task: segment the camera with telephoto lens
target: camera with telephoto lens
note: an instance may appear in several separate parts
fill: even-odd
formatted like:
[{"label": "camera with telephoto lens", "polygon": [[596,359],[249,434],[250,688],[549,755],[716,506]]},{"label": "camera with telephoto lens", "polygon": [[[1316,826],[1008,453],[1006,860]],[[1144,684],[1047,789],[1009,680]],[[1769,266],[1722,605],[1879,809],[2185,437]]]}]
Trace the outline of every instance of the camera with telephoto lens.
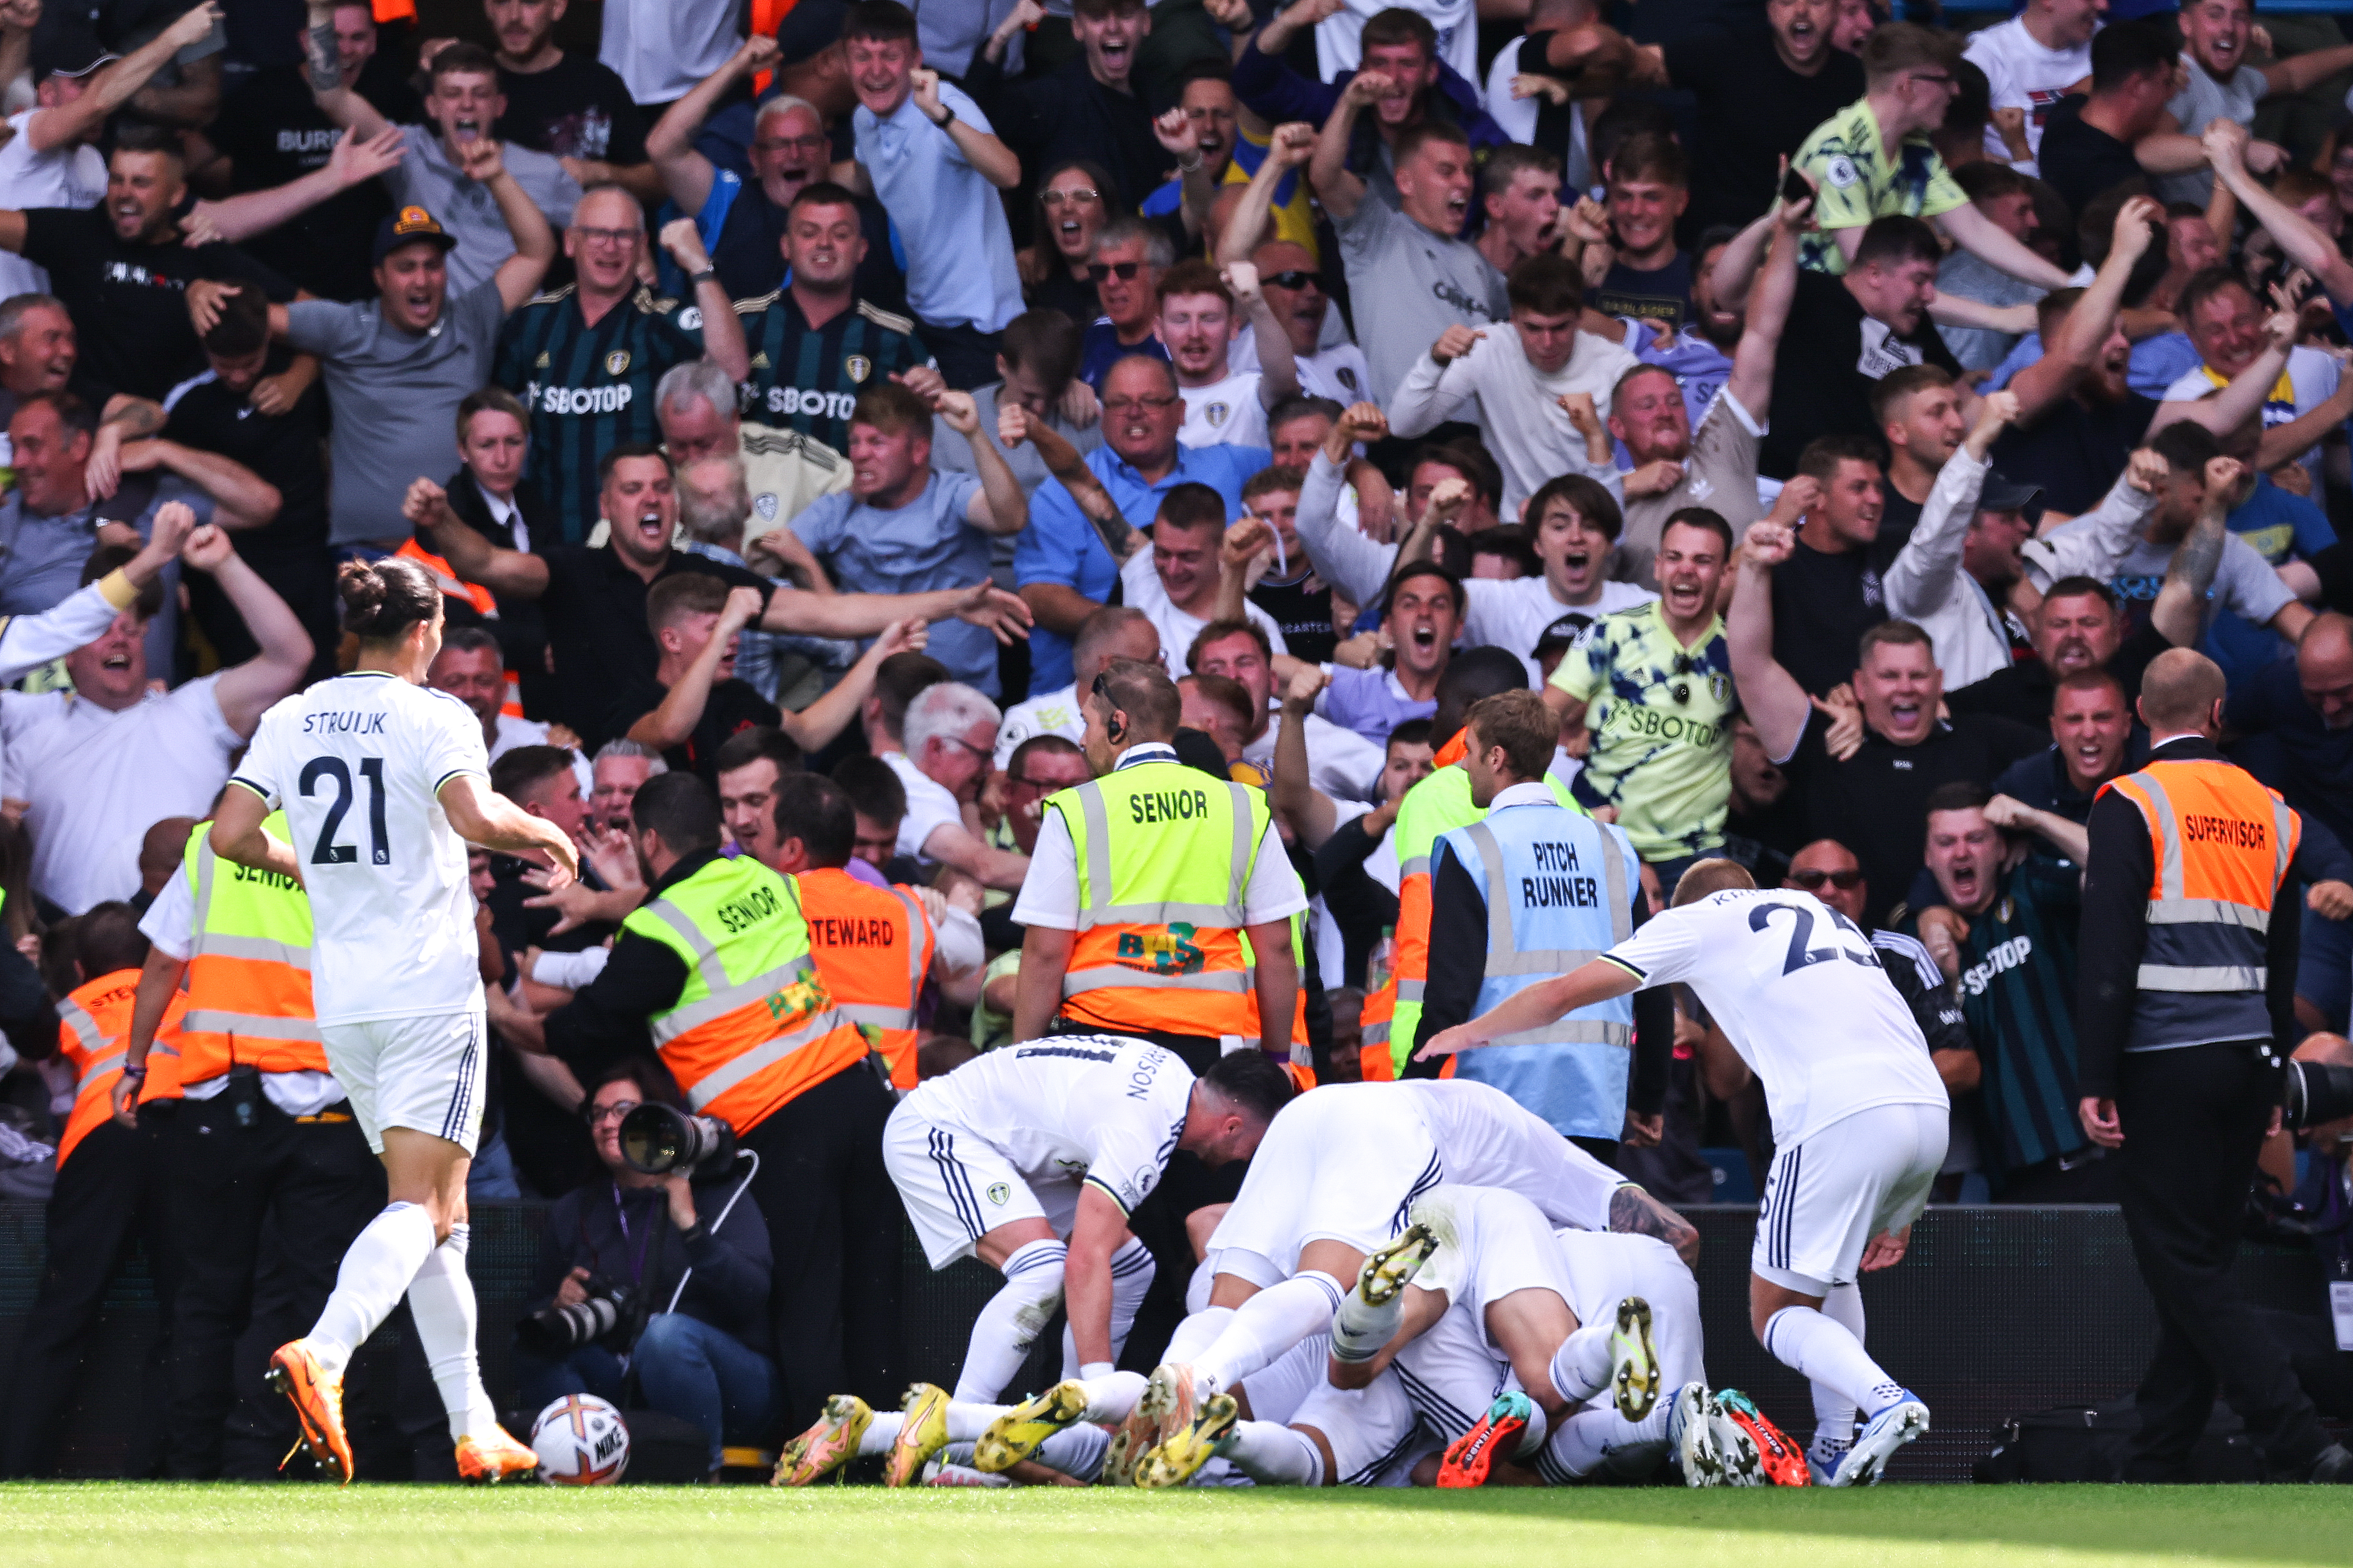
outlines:
[{"label": "camera with telephoto lens", "polygon": [[629,1330],[622,1344],[635,1338],[632,1327],[638,1314],[636,1291],[598,1273],[585,1282],[586,1299],[571,1305],[554,1304],[517,1321],[516,1335],[522,1347],[544,1355],[560,1356],[580,1347],[615,1337],[617,1330]]},{"label": "camera with telephoto lens", "polygon": [[694,1175],[697,1172],[723,1172],[735,1161],[736,1134],[729,1124],[721,1119],[690,1114],[656,1101],[640,1103],[624,1116],[619,1128],[619,1145],[624,1159],[630,1167],[643,1173]]}]

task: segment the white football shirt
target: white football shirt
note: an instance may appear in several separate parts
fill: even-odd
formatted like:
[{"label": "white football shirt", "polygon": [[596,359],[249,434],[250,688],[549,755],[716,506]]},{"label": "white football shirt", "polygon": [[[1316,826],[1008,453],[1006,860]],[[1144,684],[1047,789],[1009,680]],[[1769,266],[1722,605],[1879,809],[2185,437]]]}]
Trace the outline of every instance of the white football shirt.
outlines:
[{"label": "white football shirt", "polygon": [[1803,891],[1736,889],[1656,915],[1632,936],[1603,955],[1650,985],[1688,983],[1736,1049],[1765,1085],[1776,1145],[1785,1149],[1856,1111],[1888,1104],[1949,1105],[1947,1096],[1911,1010],[1887,977],[1866,933]]},{"label": "white football shirt", "polygon": [[483,1005],[466,845],[449,826],[437,795],[455,775],[488,773],[481,725],[459,700],[382,672],[362,671],[322,682],[275,705],[265,715],[232,782],[285,811],[314,916],[312,977],[316,1016],[322,1025],[475,1011]]},{"label": "white football shirt", "polygon": [[999,1152],[1032,1187],[1092,1184],[1130,1214],[1155,1189],[1183,1132],[1194,1077],[1179,1058],[1162,1047],[1124,1036],[1064,1036],[999,1047],[919,1086],[904,1101],[910,1113],[948,1127]]}]

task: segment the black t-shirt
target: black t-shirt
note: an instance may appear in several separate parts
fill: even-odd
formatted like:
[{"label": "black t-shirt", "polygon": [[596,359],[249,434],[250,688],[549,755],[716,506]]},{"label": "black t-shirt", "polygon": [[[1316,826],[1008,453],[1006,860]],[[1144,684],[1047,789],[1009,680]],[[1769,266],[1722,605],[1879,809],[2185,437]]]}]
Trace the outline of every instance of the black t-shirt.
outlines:
[{"label": "black t-shirt", "polygon": [[[290,65],[259,69],[227,98],[217,120],[206,133],[232,163],[232,186],[238,193],[278,187],[324,166],[340,132],[318,108],[298,68]],[[374,232],[392,204],[381,182],[370,179],[243,243],[249,255],[319,297],[347,301],[364,300],[375,294],[369,261]],[[414,123],[422,118],[422,105],[389,61],[380,55],[370,59],[355,85],[362,95],[394,124]]]},{"label": "black t-shirt", "polygon": [[2126,181],[2140,180],[2146,188],[2146,174],[2135,158],[2131,145],[2084,121],[2081,115],[2089,100],[2082,95],[2070,95],[2052,106],[2046,118],[2038,157],[2042,179],[2059,192],[2072,212],[2081,214],[2096,196]]},{"label": "black t-shirt", "polygon": [[[2055,681],[2039,658],[2023,658],[1989,676],[1946,694],[1949,711],[1993,714],[2038,727],[2048,724],[2055,701]],[[2137,699],[2143,676],[2149,663],[2171,646],[2155,626],[2145,624],[2123,639],[2106,668],[2123,686],[2127,706]]]},{"label": "black t-shirt", "polygon": [[1339,640],[1333,627],[1332,589],[1312,574],[1289,584],[1263,581],[1249,592],[1250,601],[1274,619],[1293,657],[1311,662],[1327,662]]},{"label": "black t-shirt", "polygon": [[518,73],[501,67],[498,77],[508,108],[494,128],[498,136],[529,149],[556,156],[633,165],[647,163],[644,121],[621,78],[596,58],[565,51],[554,65],[540,72]]},{"label": "black t-shirt", "polygon": [[[659,663],[659,647],[646,622],[647,582],[631,570],[616,549],[559,544],[541,551],[550,579],[540,602],[554,668],[555,719],[579,733],[590,753],[613,735],[604,727],[617,693],[651,677]],[[749,586],[761,592],[764,608],[775,585],[754,572],[673,550],[654,580],[687,571],[718,577],[731,586]]]},{"label": "black t-shirt", "polygon": [[1678,331],[1691,316],[1692,263],[1690,256],[1678,250],[1664,267],[1647,270],[1634,268],[1621,262],[1614,263],[1601,283],[1588,294],[1588,305],[1611,317],[1632,317],[1650,324],[1664,323]]},{"label": "black t-shirt", "polygon": [[[712,681],[701,718],[685,743],[666,749],[663,759],[672,770],[694,773],[716,787],[715,753],[724,742],[744,730],[762,726],[775,727],[781,721],[780,710],[747,682],[732,677]],[[606,720],[609,735],[623,736],[636,721],[659,708],[670,689],[649,675],[625,688],[614,700]]]},{"label": "black t-shirt", "polygon": [[1868,729],[1860,752],[1843,763],[1831,759],[1822,743],[1830,721],[1816,710],[1788,763],[1793,790],[1805,799],[1811,838],[1836,838],[1857,856],[1869,882],[1863,925],[1873,930],[1883,922],[1887,911],[1905,898],[1923,863],[1926,799],[1937,786],[1958,780],[1986,784],[2014,763],[2050,745],[2047,731],[1984,715],[1962,715],[1937,727],[1918,745],[1897,746]]},{"label": "black t-shirt", "polygon": [[1765,476],[1786,479],[1795,473],[1798,458],[1808,443],[1823,434],[1876,433],[1868,401],[1873,384],[1895,369],[1924,363],[1939,366],[1957,377],[1962,372],[1925,312],[1909,334],[1899,335],[1866,313],[1840,278],[1800,269],[1790,312],[1776,360],[1772,393],[1770,429],[1760,447],[1759,469]]},{"label": "black t-shirt", "polygon": [[[324,550],[328,541],[328,477],[322,448],[328,416],[324,384],[315,380],[291,410],[280,416],[263,415],[209,372],[175,390],[164,434],[168,439],[228,458],[249,468],[279,490],[282,501],[276,518],[264,529],[237,535],[237,550],[249,560]],[[274,347],[265,365],[265,375],[281,374],[293,354],[282,346]]]},{"label": "black t-shirt", "polygon": [[1990,451],[1994,468],[2014,483],[2040,485],[2048,511],[2076,517],[2094,509],[2126,465],[2131,451],[2140,445],[2158,409],[2158,401],[2129,392],[2119,403],[2087,405],[2074,397],[2063,398],[2030,426],[2007,428]]},{"label": "black t-shirt", "polygon": [[1864,95],[1863,72],[1857,58],[1828,49],[1813,76],[1799,75],[1782,63],[1767,29],[1753,26],[1734,31],[1696,33],[1664,44],[1664,63],[1672,86],[1696,98],[1690,221],[1695,230],[1715,223],[1744,225],[1765,212],[1775,194],[1778,156],[1793,156],[1813,130]]},{"label": "black t-shirt", "polygon": [[174,385],[208,368],[183,297],[186,282],[199,279],[254,283],[277,303],[292,300],[295,287],[283,277],[229,245],[216,243],[195,250],[175,240],[153,246],[118,238],[104,206],[91,209],[37,208],[26,211],[24,257],[50,273],[52,293],[64,302],[77,327],[80,358],[96,379],[131,395],[160,401]]},{"label": "black t-shirt", "polygon": [[1862,633],[1887,618],[1881,572],[1868,549],[1831,554],[1814,550],[1799,539],[1788,560],[1773,570],[1774,657],[1810,694],[1820,696],[1852,679]]},{"label": "black t-shirt", "polygon": [[1902,495],[1889,479],[1883,478],[1883,507],[1879,529],[1869,552],[1873,564],[1883,575],[1900,554],[1917,525],[1925,504],[1912,501]]}]

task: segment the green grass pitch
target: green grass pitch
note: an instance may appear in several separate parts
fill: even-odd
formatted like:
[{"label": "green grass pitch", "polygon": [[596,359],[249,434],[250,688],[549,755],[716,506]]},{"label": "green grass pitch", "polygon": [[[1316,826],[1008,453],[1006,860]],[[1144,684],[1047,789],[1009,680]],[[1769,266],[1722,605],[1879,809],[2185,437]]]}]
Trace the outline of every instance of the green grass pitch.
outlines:
[{"label": "green grass pitch", "polygon": [[1911,1563],[1962,1568],[2196,1562],[2340,1566],[2353,1556],[2353,1489],[2275,1488],[1897,1487],[1853,1491],[1546,1490],[1145,1493],[1050,1489],[1008,1491],[657,1488],[576,1490],[526,1485],[495,1489],[88,1484],[0,1486],[0,1559],[12,1568],[1107,1568],[1111,1565],[1245,1565],[1249,1568],[1424,1568],[1451,1563],[1532,1568],[1881,1568]]}]

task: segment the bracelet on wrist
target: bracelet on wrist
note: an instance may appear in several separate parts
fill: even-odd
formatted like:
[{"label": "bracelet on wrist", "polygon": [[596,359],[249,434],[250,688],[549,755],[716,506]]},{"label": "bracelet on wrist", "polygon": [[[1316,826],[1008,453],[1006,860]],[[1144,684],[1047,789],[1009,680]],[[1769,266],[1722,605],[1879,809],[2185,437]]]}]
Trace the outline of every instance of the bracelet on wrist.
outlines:
[{"label": "bracelet on wrist", "polygon": [[1204,166],[1206,160],[1200,153],[1195,153],[1189,162],[1180,158],[1177,166],[1182,174],[1188,174],[1199,172]]}]

